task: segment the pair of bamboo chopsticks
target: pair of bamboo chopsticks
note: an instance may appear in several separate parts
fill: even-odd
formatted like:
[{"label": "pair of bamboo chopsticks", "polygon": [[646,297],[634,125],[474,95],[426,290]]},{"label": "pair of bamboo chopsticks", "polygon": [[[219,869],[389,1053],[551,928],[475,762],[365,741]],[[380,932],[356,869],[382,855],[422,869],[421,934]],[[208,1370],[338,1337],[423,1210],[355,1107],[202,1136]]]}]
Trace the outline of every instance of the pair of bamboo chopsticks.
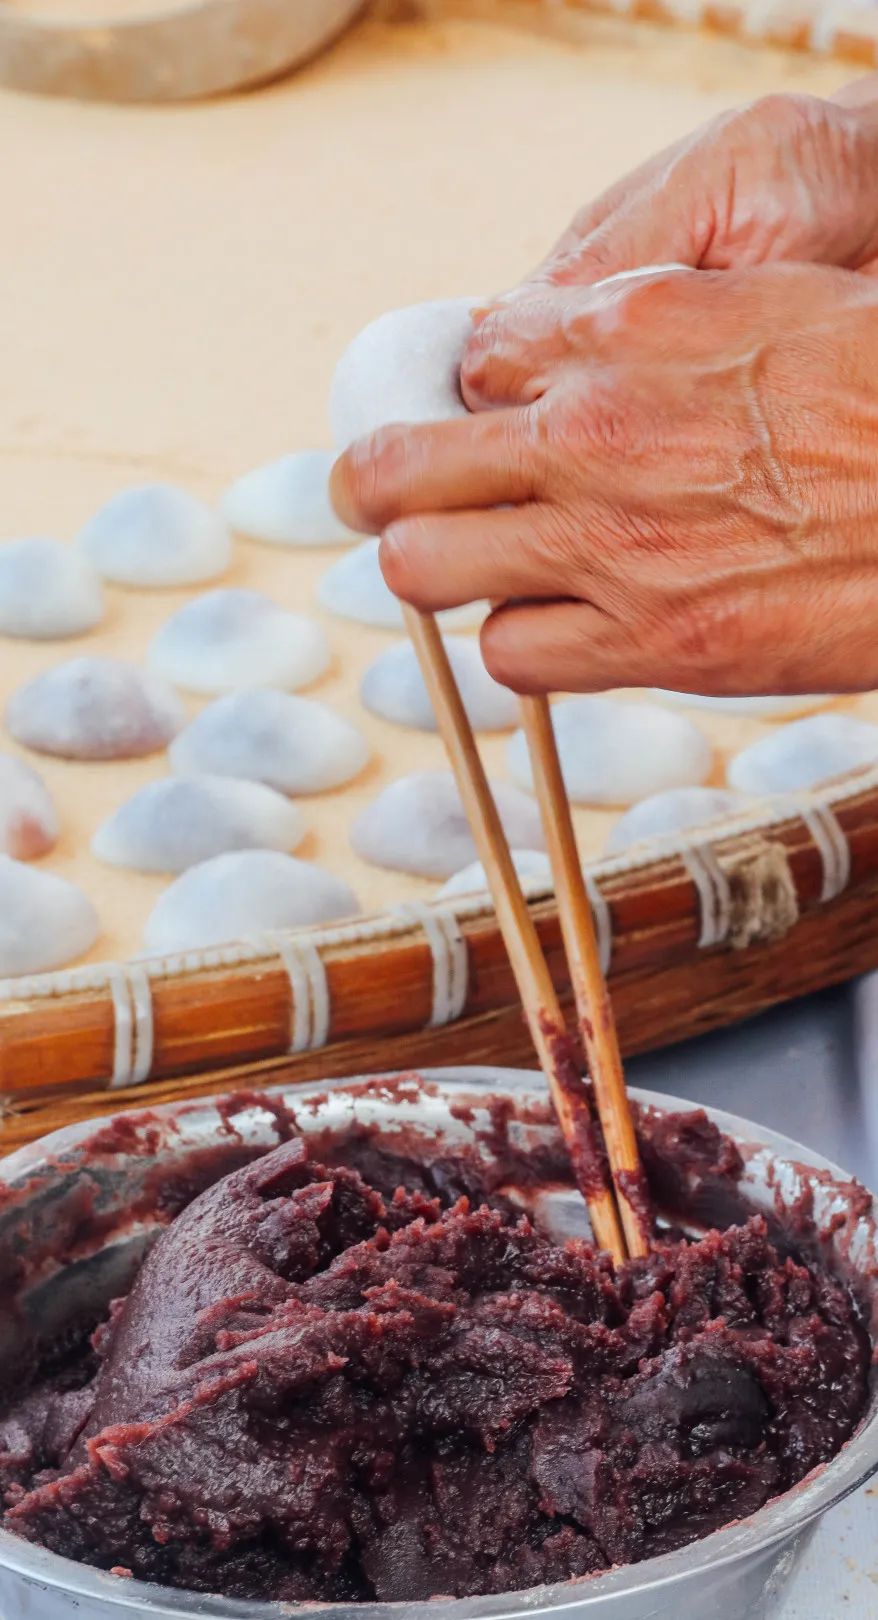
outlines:
[{"label": "pair of bamboo chopsticks", "polygon": [[578,1184],[586,1201],[595,1241],[618,1262],[647,1253],[642,1173],[608,990],[605,983],[547,699],[522,698],[522,715],[551,865],[574,998],[610,1171],[608,1179],[598,1128],[536,930],[525,899],[476,743],[435,618],[404,604],[406,626],[416,652],[494,902],[498,922]]}]

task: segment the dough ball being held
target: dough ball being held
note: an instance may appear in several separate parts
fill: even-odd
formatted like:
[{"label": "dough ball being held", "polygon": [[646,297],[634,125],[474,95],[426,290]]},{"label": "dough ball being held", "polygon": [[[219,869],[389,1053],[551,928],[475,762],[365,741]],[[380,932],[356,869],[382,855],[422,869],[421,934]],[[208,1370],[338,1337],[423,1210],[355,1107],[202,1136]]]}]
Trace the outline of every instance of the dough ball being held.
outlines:
[{"label": "dough ball being held", "polygon": [[7,855],[0,855],[0,976],[9,977],[52,971],[68,964],[89,950],[99,935],[100,927],[96,911],[85,895],[70,882],[54,874],[23,864]]},{"label": "dough ball being held", "polygon": [[[599,805],[629,804],[667,788],[702,784],[711,770],[711,744],[703,732],[685,717],[654,704],[618,702],[600,695],[571,698],[552,707],[553,722],[568,795],[576,803]],[[508,770],[514,781],[529,791],[534,785],[525,735],[518,730],[507,747]]]},{"label": "dough ball being held", "polygon": [[181,776],[209,774],[261,782],[287,795],[319,793],[337,788],[359,775],[369,761],[369,747],[364,736],[354,725],[323,703],[271,689],[258,688],[226,695],[209,705],[187,726],[170,748],[171,767]]},{"label": "dough ball being held", "polygon": [[701,827],[744,808],[748,802],[744,796],[727,789],[696,786],[671,789],[650,796],[636,804],[619,819],[608,836],[605,847],[607,854],[616,854],[642,841]]},{"label": "dough ball being held", "polygon": [[878,763],[878,726],[841,712],[811,716],[775,730],[739,753],[730,763],[727,774],[732,787],[744,793],[760,796],[806,791],[826,780],[852,770]]},{"label": "dough ball being held", "polygon": [[[379,562],[379,538],[369,538],[334,564],[321,579],[318,588],[318,599],[323,607],[336,616],[379,629],[403,631],[404,623],[401,603],[385,583]],[[488,610],[486,602],[476,602],[439,614],[439,622],[446,627],[475,627],[482,623]]]},{"label": "dough ball being held", "polygon": [[[371,712],[394,723],[427,731],[437,730],[435,716],[414,648],[406,642],[390,647],[369,666],[361,682],[360,693],[363,704]],[[459,637],[446,637],[445,646],[470,723],[476,731],[496,731],[510,729],[516,724],[519,707],[515,694],[495,681],[486,671],[477,641]]]},{"label": "dough ball being held", "polygon": [[358,438],[390,423],[419,423],[439,421],[468,414],[460,390],[460,366],[472,329],[472,311],[483,301],[472,297],[429,301],[388,312],[370,323],[352,342],[338,363],[331,388],[330,419],[334,442],[341,451]]},{"label": "dough ball being held", "polygon": [[359,914],[359,904],[348,885],[320,867],[285,854],[260,850],[226,854],[189,869],[166,890],[154,907],[146,926],[144,941],[146,950],[159,953],[200,949],[238,941],[262,932],[312,926]]},{"label": "dough ball being held", "polygon": [[0,754],[0,852],[20,861],[35,859],[49,852],[57,842],[60,829],[55,805],[43,780],[28,764],[13,755]]},{"label": "dough ball being held", "polygon": [[187,603],[162,626],[150,644],[149,665],[157,674],[187,690],[208,695],[254,686],[271,685],[293,690],[317,680],[330,665],[330,649],[321,625],[299,614],[287,611],[260,591],[234,588],[214,590]]},{"label": "dough ball being held", "polygon": [[209,506],[179,487],[158,482],[121,491],[98,510],[78,535],[78,544],[82,553],[105,579],[127,586],[151,588],[179,587],[212,579],[227,571],[231,561],[231,540],[224,522]]},{"label": "dough ball being held", "polygon": [[302,815],[287,798],[260,783],[223,777],[168,778],[142,787],[100,826],[91,843],[94,856],[110,865],[146,872],[177,873],[230,851],[257,849],[291,851],[301,842],[306,830]]},{"label": "dough ball being held", "polygon": [[335,452],[318,450],[290,454],[241,476],[227,491],[222,502],[222,512],[230,528],[238,533],[269,544],[292,547],[325,547],[352,544],[362,537],[348,528],[336,515],[329,496],[329,475],[335,459]]},{"label": "dough ball being held", "polygon": [[33,678],[10,696],[6,711],[6,725],[12,736],[20,743],[39,752],[64,758],[95,761],[142,757],[164,749],[185,723],[185,712],[179,698],[162,679],[129,663],[109,657],[83,656],[68,661]]},{"label": "dough ball being held", "polygon": [[[466,894],[489,892],[489,886],[483,865],[477,860],[454,874],[440,889],[438,898],[443,899]],[[512,849],[510,853],[514,867],[520,878],[545,880],[548,889],[552,886],[551,866],[547,855],[541,851],[528,849]]]},{"label": "dough ball being held", "polygon": [[[478,857],[454,777],[450,771],[425,771],[403,777],[386,788],[359,816],[351,829],[351,843],[356,853],[364,860],[379,867],[437,879],[448,879]],[[533,798],[507,783],[495,782],[491,787],[510,847],[541,851],[545,846],[539,811]]]},{"label": "dough ball being held", "polygon": [[63,639],[84,634],[97,626],[104,617],[104,596],[100,580],[91,566],[73,547],[51,538],[29,537],[0,543],[0,633],[16,638],[39,640]]}]

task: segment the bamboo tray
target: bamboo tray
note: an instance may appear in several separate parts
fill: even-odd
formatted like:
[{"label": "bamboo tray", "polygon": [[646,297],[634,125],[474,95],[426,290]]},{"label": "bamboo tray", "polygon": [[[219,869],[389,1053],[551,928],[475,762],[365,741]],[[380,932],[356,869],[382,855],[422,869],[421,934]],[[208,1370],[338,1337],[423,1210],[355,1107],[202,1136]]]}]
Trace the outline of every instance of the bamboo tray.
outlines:
[{"label": "bamboo tray", "polygon": [[878,11],[865,0],[774,0],[561,0],[560,6],[553,6],[553,0],[542,0],[549,10],[570,6],[574,9],[690,28],[697,27],[752,44],[757,43],[842,58],[867,68],[878,64]]},{"label": "bamboo tray", "polygon": [[[34,93],[92,100],[166,102],[223,94],[265,82],[300,64],[340,33],[369,0],[175,0],[133,17],[114,18],[110,0],[94,0],[94,12],[68,22],[53,14],[50,0],[37,15],[26,15],[0,0],[0,84]],[[741,41],[840,57],[870,68],[878,64],[878,10],[858,0],[495,0],[487,5],[471,0],[374,0],[373,8],[395,17],[530,13],[542,28],[558,30],[566,13],[578,11],[713,31]]]},{"label": "bamboo tray", "polygon": [[[486,895],[406,907],[331,929],[265,937],[226,949],[80,969],[0,984],[0,1081],[4,1109],[0,1145],[6,1151],[45,1131],[109,1108],[133,1107],[267,1080],[297,1081],[373,1068],[483,1061],[526,1063],[533,1057],[504,950]],[[623,1047],[628,1054],[721,1026],[770,1005],[878,966],[878,768],[840,780],[788,807],[727,820],[677,842],[659,840],[587,869]],[[557,913],[550,893],[531,885],[530,902],[559,992],[566,992]]]},{"label": "bamboo tray", "polygon": [[[51,174],[59,180],[52,210],[37,207],[9,250],[7,324],[0,323],[9,383],[0,412],[7,531],[72,533],[116,487],[150,477],[182,482],[211,501],[245,467],[299,444],[321,443],[319,414],[332,357],[376,310],[437,293],[503,285],[511,266],[527,267],[567,216],[574,201],[654,146],[730,101],[773,88],[825,90],[839,78],[831,64],[599,17],[581,8],[467,0],[431,29],[385,30],[370,21],[304,74],[264,95],[182,109],[99,109],[0,97],[0,127],[18,160],[5,171],[7,214],[24,217]],[[454,1060],[533,1061],[490,907],[472,900],[437,911],[424,887],[341,867],[351,815],[392,773],[441,764],[428,738],[391,730],[361,715],[381,757],[348,798],[320,801],[307,854],[341,868],[373,914],[390,896],[410,906],[314,936],[255,941],[203,956],[125,966],[118,961],[0,987],[0,1151],[85,1115],[256,1082]],[[589,867],[624,1049],[630,1053],[726,1023],[878,964],[878,931],[871,925],[878,875],[878,772],[835,785],[805,807],[712,828],[694,848],[659,847]],[[63,843],[48,865],[94,893],[97,872],[86,851],[106,794],[133,790],[162,765],[138,761],[117,772],[46,761],[49,786],[65,807]],[[242,541],[230,583],[278,590],[293,606],[332,559],[284,556]],[[95,651],[137,658],[177,599],[110,591],[112,613]],[[352,713],[360,662],[388,643],[378,634],[336,624],[337,670],[315,694]],[[339,127],[356,116],[363,138],[346,155],[351,210],[336,264],[332,190]],[[579,62],[516,29],[475,31],[443,20],[452,14],[508,20],[589,43]],[[120,959],[135,947],[135,924],[153,896],[142,877],[121,891],[131,939],[110,928],[101,950]],[[483,188],[460,186],[465,136],[438,115],[454,91],[467,144],[479,121]],[[560,980],[560,935],[551,896],[531,890],[537,925]],[[284,215],[314,221],[314,250],[297,245],[292,299]],[[400,152],[406,126],[404,206],[375,159]],[[18,644],[9,683],[35,671],[46,650]],[[405,252],[371,252],[376,231],[391,233],[405,212]],[[170,300],[155,241],[181,242]],[[590,811],[582,815],[583,850],[595,852],[606,829]],[[113,235],[129,174],[138,174],[137,205]],[[722,754],[753,740],[725,719]],[[486,190],[498,203],[487,234],[477,198]],[[532,202],[522,220],[510,204],[529,182]],[[554,160],[556,116],[568,144],[563,163]],[[21,308],[39,310],[40,328],[21,320]],[[487,742],[493,775],[501,743]],[[468,69],[453,83],[459,49]]]}]

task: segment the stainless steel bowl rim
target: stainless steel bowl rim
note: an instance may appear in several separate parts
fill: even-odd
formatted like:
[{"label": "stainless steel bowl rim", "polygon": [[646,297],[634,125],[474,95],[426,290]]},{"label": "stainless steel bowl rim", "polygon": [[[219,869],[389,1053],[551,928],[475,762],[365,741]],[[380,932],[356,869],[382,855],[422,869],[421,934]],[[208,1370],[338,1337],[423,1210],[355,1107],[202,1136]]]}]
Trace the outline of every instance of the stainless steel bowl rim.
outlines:
[{"label": "stainless steel bowl rim", "polygon": [[[277,1620],[283,1616],[359,1617],[376,1620],[392,1615],[441,1615],[444,1620],[509,1620],[630,1599],[636,1591],[654,1591],[749,1557],[794,1535],[878,1472],[878,1413],[876,1409],[835,1458],[753,1515],[671,1553],[594,1576],[524,1591],[464,1599],[434,1598],[427,1603],[297,1604],[248,1602],[165,1588],[117,1576],[62,1557],[0,1529],[0,1565],[49,1590],[58,1588],[78,1599],[104,1600],[154,1620],[187,1620],[196,1615],[209,1620]],[[851,1179],[840,1167],[790,1138],[707,1104],[702,1105],[712,1122],[738,1142],[825,1173],[841,1183]],[[417,1070],[419,1075],[449,1091],[519,1093],[545,1099],[542,1076],[533,1071],[483,1066]],[[74,1147],[114,1116],[110,1115],[64,1128],[0,1160],[0,1177],[8,1182],[32,1175],[44,1158]],[[306,1098],[349,1089],[377,1076],[365,1075],[260,1089],[258,1095]],[[669,1111],[691,1111],[693,1103],[665,1094],[631,1088],[631,1095],[642,1105]],[[148,1109],[160,1118],[184,1111],[189,1122],[215,1105],[216,1098],[205,1098],[197,1103],[171,1103]],[[384,1071],[377,1078],[392,1078]]]}]

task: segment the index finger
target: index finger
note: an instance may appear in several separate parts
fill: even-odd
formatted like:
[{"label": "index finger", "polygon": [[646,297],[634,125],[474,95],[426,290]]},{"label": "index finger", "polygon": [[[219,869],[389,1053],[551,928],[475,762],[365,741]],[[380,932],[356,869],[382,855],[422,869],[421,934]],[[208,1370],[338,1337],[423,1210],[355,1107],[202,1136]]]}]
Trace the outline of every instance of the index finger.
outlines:
[{"label": "index finger", "polygon": [[434,424],[389,426],[352,445],[334,464],[329,491],[336,511],[349,526],[366,533],[377,533],[398,518],[418,513],[519,504],[538,498],[543,488],[547,457],[535,412],[525,408],[472,415]]}]

